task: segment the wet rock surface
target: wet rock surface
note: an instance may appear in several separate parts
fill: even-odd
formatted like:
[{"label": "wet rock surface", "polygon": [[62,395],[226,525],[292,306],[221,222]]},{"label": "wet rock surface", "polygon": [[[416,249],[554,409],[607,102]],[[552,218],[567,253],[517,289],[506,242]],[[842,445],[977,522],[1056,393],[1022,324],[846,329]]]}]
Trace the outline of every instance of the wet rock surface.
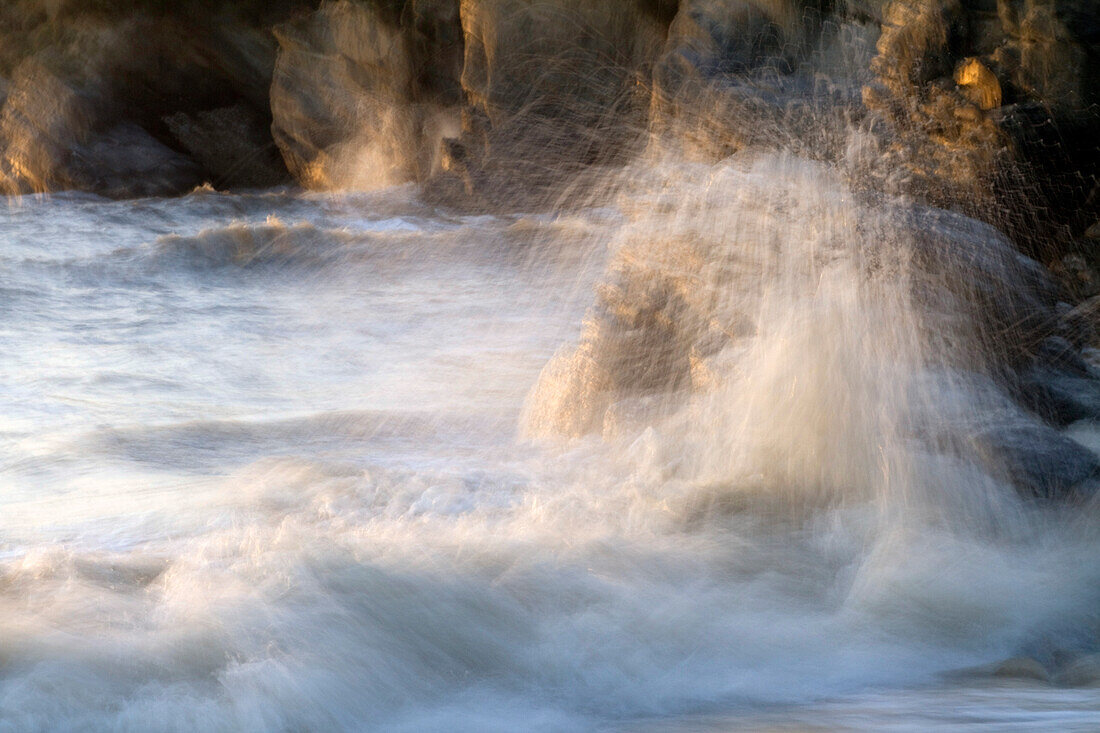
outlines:
[{"label": "wet rock surface", "polygon": [[274,151],[268,95],[276,47],[270,27],[274,19],[293,13],[300,3],[179,3],[169,7],[159,3],[48,3],[25,0],[0,8],[0,77],[8,79],[0,116],[0,186],[9,194],[78,189],[115,197],[182,194],[204,181],[226,186],[265,187],[288,180],[286,169]]},{"label": "wet rock surface", "polygon": [[972,437],[977,451],[987,464],[1002,469],[1006,479],[1026,495],[1042,499],[1058,499],[1073,498],[1075,494],[1089,496],[1096,492],[1096,482],[1100,477],[1100,459],[1091,451],[1046,425],[1033,421],[989,428]]},{"label": "wet rock surface", "polygon": [[363,187],[418,180],[434,198],[472,207],[529,206],[584,177],[587,167],[623,162],[653,132],[693,155],[711,159],[780,140],[815,157],[852,155],[846,131],[854,122],[886,134],[864,156],[884,187],[987,220],[1006,230],[1037,258],[1048,263],[1075,247],[1097,218],[1097,101],[1100,24],[1087,2],[999,0],[975,4],[946,0],[880,0],[837,4],[811,0],[621,0],[601,4],[563,0],[534,4],[505,0],[284,0],[274,3],[52,3],[24,0],[3,9],[0,96],[7,97],[0,136],[7,192],[95,188],[97,180],[67,170],[69,152],[123,123],[136,126],[201,168],[203,178],[223,186],[265,186],[288,175],[309,188]]},{"label": "wet rock surface", "polygon": [[874,66],[878,78],[864,90],[868,109],[885,119],[900,134],[894,152],[907,171],[905,186],[941,205],[956,206],[1006,229],[1033,254],[1048,262],[1057,251],[1064,253],[1095,219],[1099,119],[1094,111],[1100,71],[1100,22],[1091,3],[1069,0],[1038,3],[1009,0],[962,4],[956,0],[894,0],[881,6],[882,24]]},{"label": "wet rock surface", "polygon": [[438,164],[439,144],[444,135],[457,132],[461,38],[457,2],[414,3],[406,6],[405,13],[380,3],[360,3],[345,1],[326,4],[312,14],[275,28],[280,47],[271,92],[274,137],[291,171],[302,185],[316,189],[372,188],[426,178]]}]

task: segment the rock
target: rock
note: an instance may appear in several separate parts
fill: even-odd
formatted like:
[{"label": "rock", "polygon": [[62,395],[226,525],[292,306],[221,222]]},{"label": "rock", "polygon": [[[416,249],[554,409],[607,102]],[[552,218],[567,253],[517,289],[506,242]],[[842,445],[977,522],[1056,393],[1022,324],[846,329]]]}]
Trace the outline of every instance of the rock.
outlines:
[{"label": "rock", "polygon": [[1043,665],[1032,657],[1014,657],[995,664],[990,671],[990,675],[996,678],[1026,680],[1034,680],[1042,682],[1049,682],[1050,678],[1049,673]]},{"label": "rock", "polygon": [[964,23],[965,9],[957,0],[893,0],[883,8],[883,19],[872,69],[876,75],[875,93],[863,95],[866,107],[890,127],[894,154],[885,168],[871,168],[890,192],[914,194],[935,206],[958,209],[969,215],[980,216],[990,213],[992,184],[1002,158],[1009,156],[1002,133],[982,110],[983,90],[969,85],[957,86],[953,79],[957,65],[960,73],[968,70],[953,54],[957,48],[956,30]]},{"label": "rock", "polygon": [[[834,128],[848,127],[839,120],[859,106],[857,88],[843,82],[844,69],[829,79],[832,68],[814,78],[799,68],[814,49],[828,48],[835,25],[821,22],[821,3],[792,0],[684,0],[669,28],[667,41],[653,72],[653,102],[651,106],[651,129],[661,136],[661,144],[693,159],[716,161],[748,147],[783,148],[818,156],[832,156],[840,145],[830,138],[841,136]],[[852,32],[852,25],[845,25],[844,32]]]},{"label": "rock", "polygon": [[1095,46],[1100,37],[1100,21],[1096,17],[1094,5],[1087,0],[1058,0],[1041,4],[1016,0],[1001,0],[1002,16],[1006,19],[1005,29],[1010,43],[1019,49],[1020,62],[1017,83],[1034,96],[1047,101],[1054,108],[1079,108],[1096,101],[1096,56],[1100,49]]},{"label": "rock", "polygon": [[969,57],[960,62],[955,69],[954,77],[955,81],[959,86],[964,88],[967,98],[975,104],[982,110],[988,110],[1002,105],[1002,93],[1000,84],[996,76],[983,64],[976,57]]},{"label": "rock", "polygon": [[[289,170],[305,186],[318,189],[373,188],[427,177],[439,164],[439,141],[458,132],[457,79],[447,86],[445,69],[439,70],[438,59],[446,57],[454,41],[446,33],[457,36],[457,2],[432,4],[450,13],[413,16],[419,22],[404,22],[382,3],[360,3],[342,0],[326,4],[310,15],[275,29],[280,48],[271,89],[271,108],[274,119],[273,134]],[[422,2],[415,5],[423,10],[428,5]]]},{"label": "rock", "polygon": [[1073,300],[1080,301],[1100,294],[1100,278],[1082,255],[1077,253],[1071,253],[1054,262],[1051,266],[1052,273],[1059,278],[1064,288]]},{"label": "rock", "polygon": [[[745,73],[762,64],[783,64],[796,50],[800,32],[801,9],[796,2],[752,2],[748,0],[683,0],[670,27],[661,70],[666,76],[664,82],[673,86],[678,82],[688,82],[698,75],[705,79],[727,74]],[[678,70],[689,72],[678,79],[668,79],[667,75],[675,75]]]},{"label": "rock", "polygon": [[1041,264],[1019,253],[1011,241],[991,226],[957,213],[922,207],[916,207],[896,214],[909,222],[906,229],[912,233],[915,260],[918,265],[917,296],[935,308],[945,289],[957,299],[966,312],[979,316],[982,324],[979,336],[994,354],[1009,358],[1029,351],[1054,330],[1058,320],[1055,312],[1058,290],[1056,282]]},{"label": "rock", "polygon": [[466,46],[461,84],[472,106],[482,113],[495,129],[506,125],[513,117],[556,121],[573,129],[600,124],[622,104],[638,77],[657,56],[664,34],[664,26],[636,0],[610,0],[600,3],[566,0],[535,4],[516,0],[467,0],[462,6],[462,23]]},{"label": "rock", "polygon": [[1077,658],[1060,670],[1055,679],[1057,684],[1068,687],[1095,687],[1100,686],[1100,654],[1089,654]]},{"label": "rock", "polygon": [[1051,336],[1044,339],[1038,346],[1036,354],[1036,362],[1049,365],[1073,376],[1087,378],[1095,376],[1093,371],[1081,356],[1071,342],[1061,336]]},{"label": "rock", "polygon": [[873,68],[890,91],[899,96],[905,96],[920,86],[948,73],[951,67],[947,51],[948,34],[953,17],[959,12],[958,0],[893,0],[884,7],[881,33],[877,45],[878,54],[874,61]]},{"label": "rock", "polygon": [[[956,369],[939,368],[922,372],[913,382],[907,395],[907,411],[903,428],[907,434],[937,453],[945,453],[978,465],[988,474],[1013,486],[1026,498],[1047,499],[1087,499],[1095,494],[1100,476],[1100,457],[1056,429],[1032,412],[1017,390],[987,375]],[[1091,382],[1095,396],[1098,382]]]},{"label": "rock", "polygon": [[1017,389],[1021,402],[1053,424],[1063,426],[1081,420],[1100,420],[1100,379],[1095,376],[1080,376],[1065,370],[1045,364],[1034,364],[1021,373]]},{"label": "rock", "polygon": [[648,83],[651,66],[660,51],[667,26],[664,0],[612,0],[596,3],[580,0],[555,0],[538,4],[517,0],[465,0],[460,17],[465,41],[461,83],[468,104],[463,112],[462,141],[468,153],[466,167],[472,181],[490,184],[478,194],[485,201],[507,200],[521,207],[537,207],[557,197],[564,187],[585,182],[583,172],[593,166],[623,162],[644,140],[650,99]]},{"label": "rock", "polygon": [[[520,207],[551,199],[599,165],[620,163],[642,149],[652,133],[679,140],[690,155],[711,159],[753,146],[780,146],[815,158],[840,159],[848,148],[853,124],[882,139],[868,166],[881,188],[983,218],[1017,236],[1047,263],[1067,253],[1060,227],[1078,236],[1097,220],[1100,194],[1094,196],[1100,125],[1100,22],[1089,0],[889,0],[550,0],[533,4],[524,0],[197,0],[76,3],[51,0],[12,0],[0,7],[0,87],[0,172],[4,189],[15,193],[82,185],[65,167],[74,150],[122,124],[134,125],[226,185],[262,186],[281,179],[284,168],[312,188],[368,187],[404,181],[437,182],[480,206],[513,200]],[[859,65],[859,49],[877,37],[871,79]],[[269,153],[277,143],[283,166]]]},{"label": "rock", "polygon": [[699,313],[685,300],[681,284],[661,272],[629,267],[613,274],[613,280],[599,289],[596,303],[586,320],[580,343],[575,351],[566,350],[558,354],[543,371],[529,400],[524,422],[532,435],[555,434],[577,436],[623,424],[624,418],[611,408],[624,400],[654,404],[653,396],[675,391],[690,385],[692,380],[691,343],[698,326]]},{"label": "rock", "polygon": [[971,437],[977,455],[983,458],[989,469],[1009,481],[1025,496],[1043,499],[1061,499],[1072,498],[1078,494],[1092,494],[1095,489],[1094,480],[1100,477],[1100,458],[1090,451],[1052,428],[1037,421],[1020,420],[987,427]]},{"label": "rock", "polygon": [[72,178],[64,169],[64,162],[69,153],[89,136],[95,114],[94,101],[81,94],[44,64],[34,59],[28,59],[21,63],[13,73],[6,101],[0,113],[0,170],[4,192],[8,194],[39,193],[72,186]]},{"label": "rock", "polygon": [[1080,347],[1089,347],[1096,348],[1100,347],[1100,294],[1087,299],[1072,308],[1060,317],[1060,324],[1067,337]]},{"label": "rock", "polygon": [[[200,13],[192,0],[168,5],[152,2],[84,4],[23,0],[0,8],[0,76],[11,79],[0,114],[0,188],[8,194],[82,188],[115,196],[182,193],[201,180],[228,175],[227,165],[244,174],[235,183],[264,186],[286,174],[260,170],[255,161],[274,161],[267,99],[274,59],[274,40],[263,25],[294,9],[300,0],[276,0],[270,3],[203,2]],[[126,180],[127,176],[146,172],[148,165],[157,167],[150,181]],[[223,134],[213,131],[214,118],[228,126]],[[138,161],[139,155],[149,155],[147,165]]]},{"label": "rock", "polygon": [[288,173],[280,157],[272,149],[256,148],[254,141],[263,138],[264,119],[243,103],[233,106],[194,113],[178,112],[165,118],[166,125],[179,143],[202,168],[204,177],[218,187],[239,187],[260,188],[274,186],[288,180]]},{"label": "rock", "polygon": [[897,138],[892,168],[904,170],[904,175],[882,171],[883,181],[939,206],[955,208],[1005,229],[1031,253],[1047,261],[1051,254],[1064,254],[1072,245],[1064,230],[1065,224],[1083,229],[1096,218],[1100,197],[1088,197],[1100,159],[1095,141],[1100,133],[1100,117],[1093,108],[1100,94],[1100,24],[1093,3],[1083,0],[1003,0],[969,4],[954,0],[894,0],[883,8],[882,31],[874,64],[879,92],[866,95],[867,107],[890,126]]},{"label": "rock", "polygon": [[75,188],[117,198],[141,196],[170,196],[188,192],[203,182],[202,169],[190,159],[166,147],[141,128],[133,124],[123,123],[95,137],[87,143],[74,146],[66,165],[69,185]]}]

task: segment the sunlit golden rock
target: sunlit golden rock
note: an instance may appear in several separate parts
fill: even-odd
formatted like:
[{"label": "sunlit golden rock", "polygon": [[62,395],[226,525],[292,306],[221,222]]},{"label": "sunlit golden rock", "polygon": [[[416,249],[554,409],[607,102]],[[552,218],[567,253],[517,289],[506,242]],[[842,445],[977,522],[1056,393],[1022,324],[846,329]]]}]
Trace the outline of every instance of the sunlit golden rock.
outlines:
[{"label": "sunlit golden rock", "polygon": [[[388,12],[382,5],[344,1],[326,4],[309,16],[275,29],[280,47],[270,94],[274,137],[292,174],[306,187],[320,189],[356,188],[369,189],[423,178],[439,165],[439,141],[458,132],[457,79],[452,89],[439,89],[439,55],[444,53],[420,27]],[[439,32],[444,16],[435,16],[441,22],[427,25],[430,32]]]},{"label": "sunlit golden rock", "polygon": [[954,78],[956,83],[963,88],[965,95],[982,110],[988,110],[1001,106],[1002,100],[1001,86],[996,76],[989,69],[976,58],[970,57],[960,62],[955,71]]}]

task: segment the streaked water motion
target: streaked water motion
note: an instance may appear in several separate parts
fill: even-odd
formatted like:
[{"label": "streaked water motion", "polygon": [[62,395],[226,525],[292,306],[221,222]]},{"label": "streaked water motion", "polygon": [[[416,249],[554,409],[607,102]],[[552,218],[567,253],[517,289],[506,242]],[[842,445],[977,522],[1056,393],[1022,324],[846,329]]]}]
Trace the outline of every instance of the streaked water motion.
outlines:
[{"label": "streaked water motion", "polygon": [[[410,187],[362,195],[224,194],[201,190],[179,201],[111,202],[78,194],[16,200],[0,214],[3,488],[0,498],[0,730],[613,730],[758,730],[789,724],[841,730],[904,730],[939,724],[995,730],[1090,729],[1100,724],[1100,704],[1071,674],[1098,646],[1100,520],[1095,504],[1035,502],[974,436],[1038,424],[998,381],[997,319],[1027,293],[1029,267],[994,230],[962,217],[887,199],[861,200],[838,169],[788,156],[758,156],[712,165],[667,162],[617,177],[611,202],[560,215],[460,216],[422,204]],[[1032,676],[989,671],[1016,656],[1035,661]],[[1082,445],[1100,445],[1087,423],[1065,431]],[[959,272],[981,275],[981,287],[958,288]]]}]

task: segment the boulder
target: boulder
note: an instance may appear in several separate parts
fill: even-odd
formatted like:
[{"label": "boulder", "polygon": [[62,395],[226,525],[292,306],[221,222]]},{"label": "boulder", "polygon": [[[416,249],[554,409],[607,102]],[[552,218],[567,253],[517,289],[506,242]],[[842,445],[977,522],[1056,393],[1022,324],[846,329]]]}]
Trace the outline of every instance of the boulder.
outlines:
[{"label": "boulder", "polygon": [[995,361],[1013,361],[1028,353],[1057,327],[1057,283],[1041,263],[1021,254],[1007,237],[990,225],[958,213],[925,207],[912,207],[894,212],[911,239],[915,265],[915,295],[931,312],[942,311],[945,296],[953,298],[960,312],[973,320],[975,331],[969,335],[983,345]]},{"label": "boulder", "polygon": [[1020,401],[1045,419],[1056,425],[1063,426],[1081,420],[1100,420],[1100,375],[1081,375],[1049,364],[1035,363],[1023,370],[1016,385]]},{"label": "boulder", "polygon": [[1095,349],[1100,348],[1100,295],[1089,297],[1060,315],[1059,325],[1062,333],[1078,347]]},{"label": "boulder", "polygon": [[94,136],[86,143],[75,145],[66,157],[65,166],[68,187],[116,198],[148,196],[172,196],[191,190],[203,182],[203,170],[193,160],[165,146],[140,127],[131,123],[122,123]]},{"label": "boulder", "polygon": [[1018,420],[988,427],[970,437],[976,453],[991,471],[1013,484],[1023,495],[1040,499],[1063,499],[1090,495],[1096,491],[1096,481],[1100,476],[1100,458],[1088,449],[1039,421]]},{"label": "boulder", "polygon": [[5,194],[39,193],[72,186],[72,178],[64,168],[65,159],[75,147],[86,140],[91,130],[95,114],[94,101],[83,95],[58,74],[36,59],[26,59],[14,70],[0,117],[0,181]]},{"label": "boulder", "polygon": [[248,106],[239,103],[234,106],[190,113],[181,111],[165,117],[164,122],[179,144],[202,169],[204,176],[216,187],[269,187],[285,182],[288,177],[286,168],[274,148],[257,148],[255,141],[263,139],[266,120]]},{"label": "boulder", "polygon": [[1053,424],[1063,426],[1081,420],[1100,420],[1100,371],[1086,362],[1071,342],[1059,336],[1052,336],[1043,340],[1029,363],[1018,371],[1015,391],[1020,402]]}]

